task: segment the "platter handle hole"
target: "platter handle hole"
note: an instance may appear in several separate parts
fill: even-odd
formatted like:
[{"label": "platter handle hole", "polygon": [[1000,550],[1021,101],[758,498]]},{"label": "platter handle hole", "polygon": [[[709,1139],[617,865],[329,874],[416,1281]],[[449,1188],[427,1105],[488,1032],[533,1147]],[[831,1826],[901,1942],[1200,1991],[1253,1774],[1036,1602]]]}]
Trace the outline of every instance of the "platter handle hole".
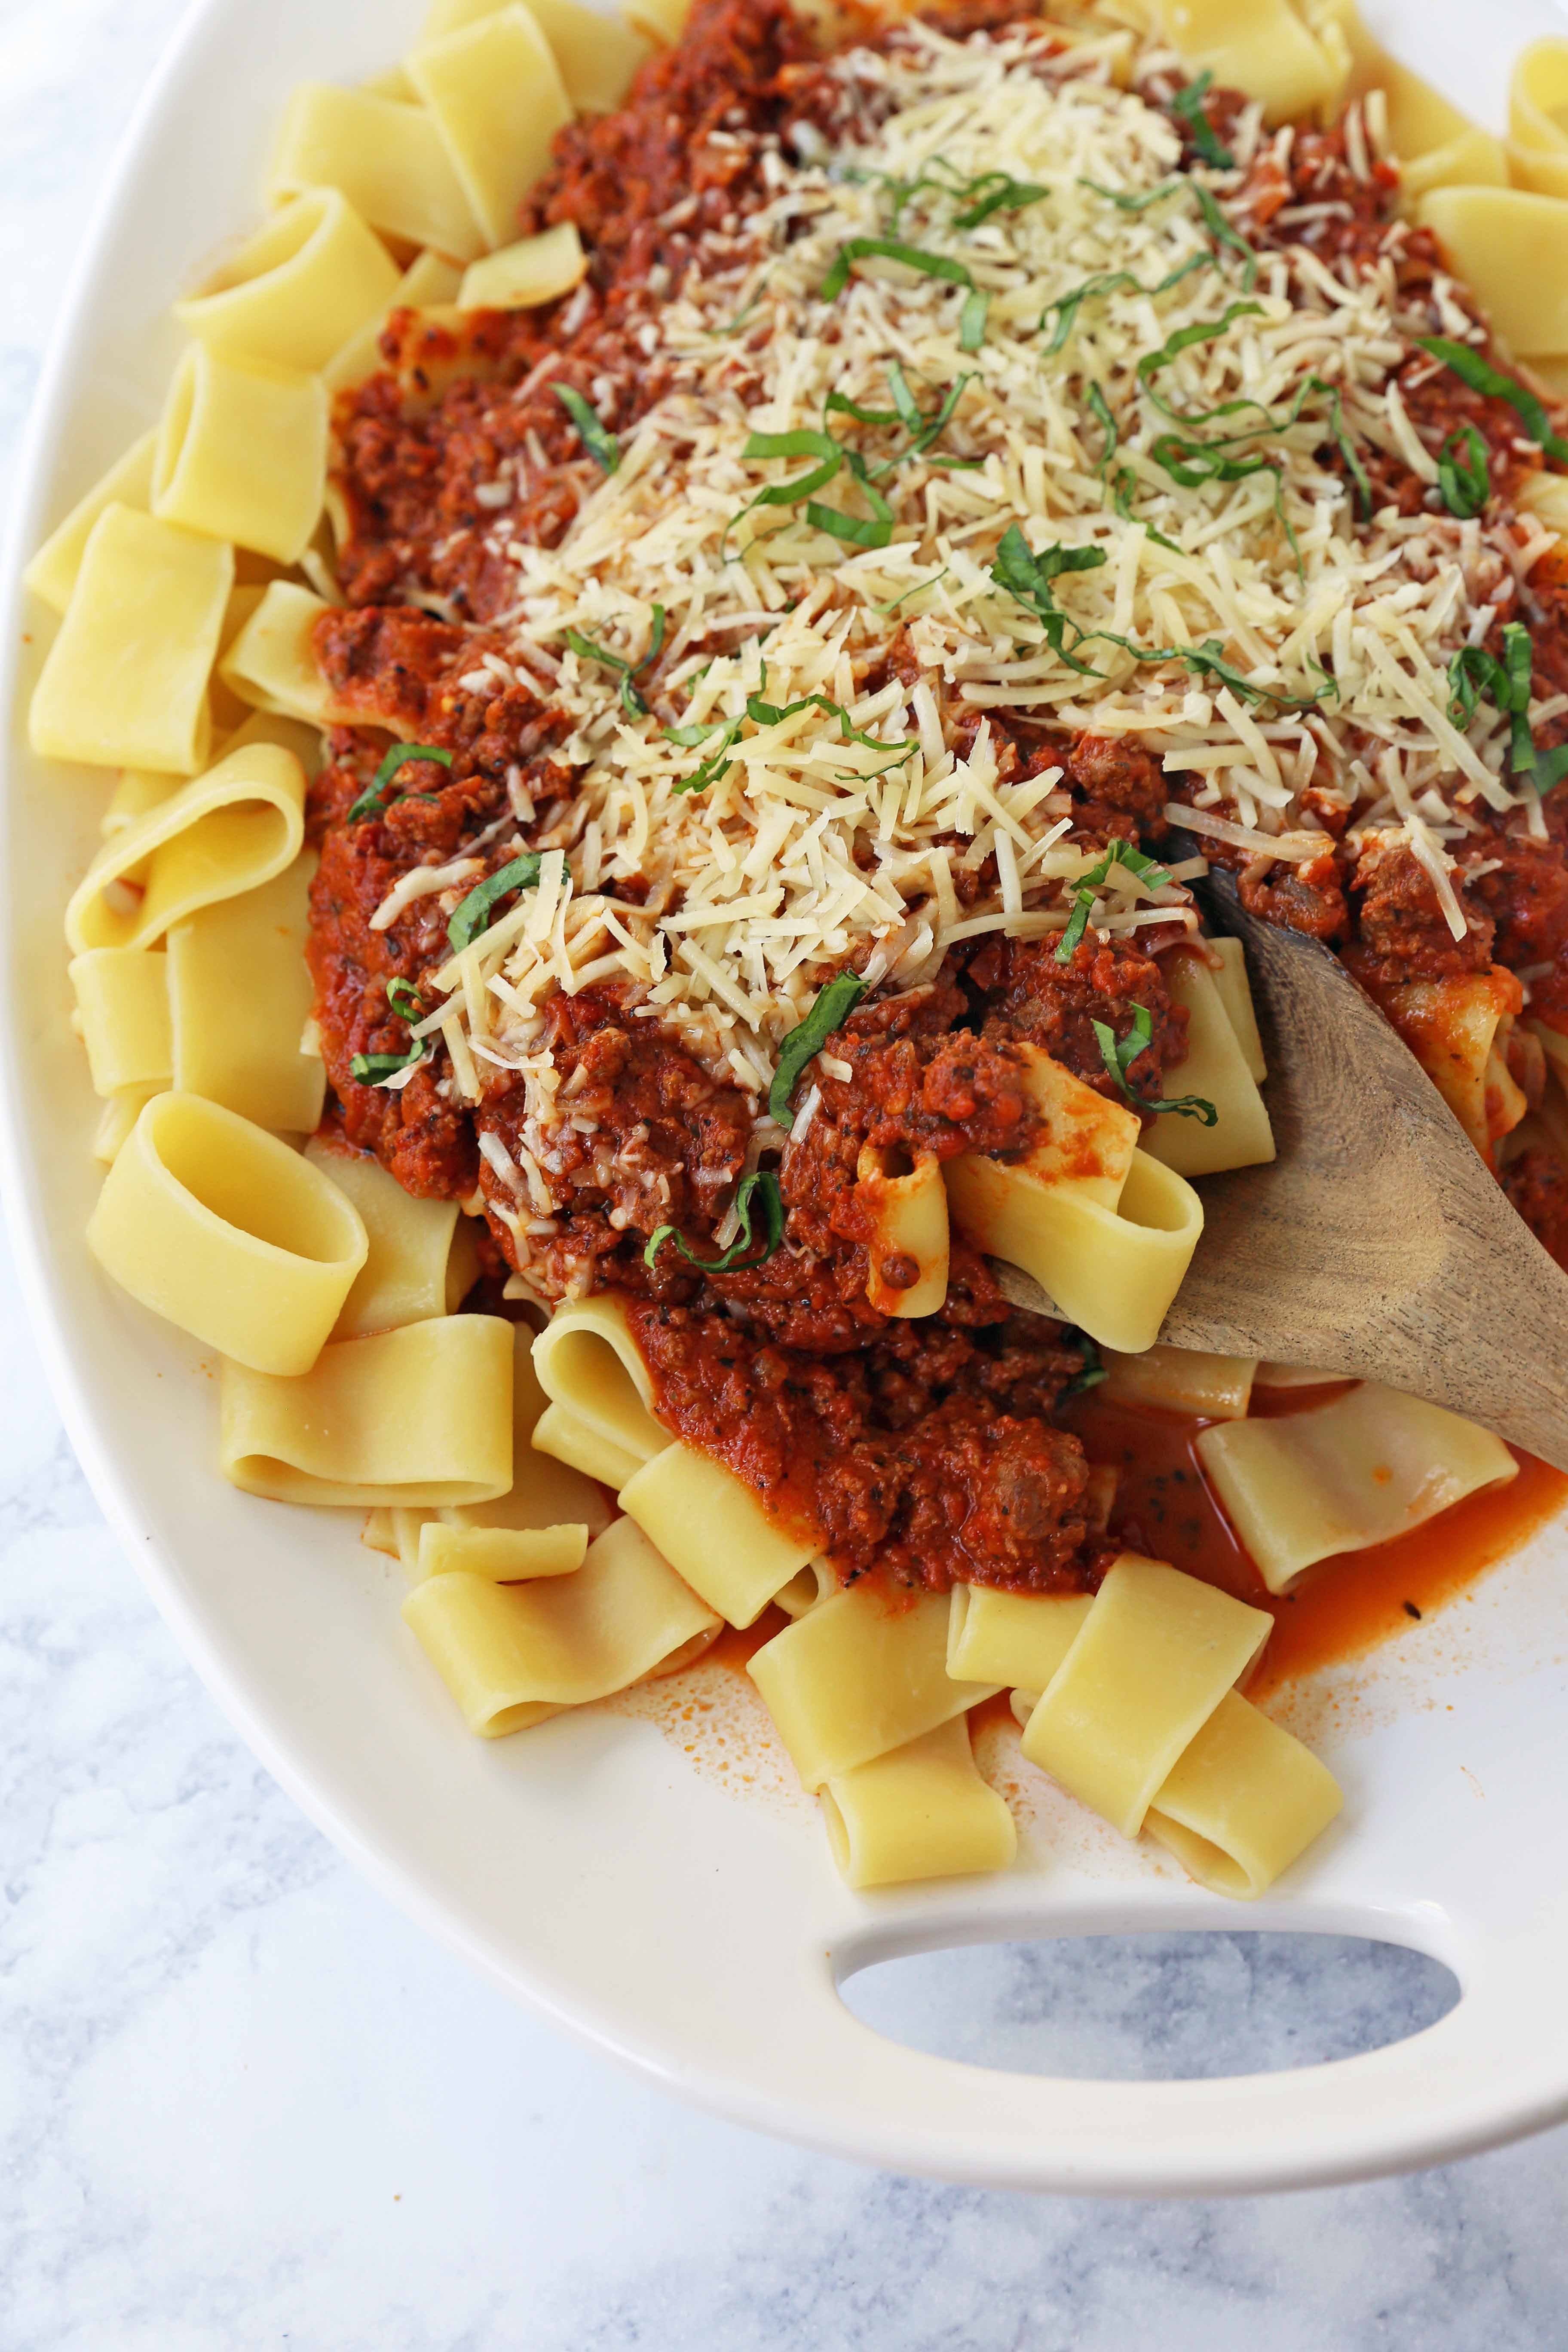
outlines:
[{"label": "platter handle hole", "polygon": [[964,1944],[871,1960],[840,1982],[840,1998],[861,2021],[884,2037],[925,2053],[984,2068],[1089,2080],[1188,2080],[1273,2072],[1355,2056],[1407,2038],[1438,2022],[1461,1997],[1458,1980],[1447,1966],[1424,1952],[1392,1942],[1327,1933],[1222,1929],[1102,1934]]}]

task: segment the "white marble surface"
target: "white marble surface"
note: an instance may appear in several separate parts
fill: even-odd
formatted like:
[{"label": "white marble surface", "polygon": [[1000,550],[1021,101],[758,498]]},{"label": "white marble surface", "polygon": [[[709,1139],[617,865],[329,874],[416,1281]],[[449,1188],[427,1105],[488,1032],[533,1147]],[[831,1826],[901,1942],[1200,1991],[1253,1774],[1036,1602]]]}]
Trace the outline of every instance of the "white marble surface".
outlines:
[{"label": "white marble surface", "polygon": [[[187,1669],[97,1513],[45,1391],[8,1266],[0,1265],[0,2347],[14,2352],[574,2352],[635,2346],[642,2352],[1126,2352],[1156,2341],[1170,2350],[1557,2352],[1568,2342],[1568,2136],[1560,2134],[1448,2170],[1361,2189],[1220,2205],[1120,2206],[988,2194],[859,2171],[763,2142],[669,2105],[510,2008],[361,1885],[236,1741]],[[966,1979],[953,1964],[889,2000],[918,2039],[978,1981],[995,2021],[964,2045],[1012,2056],[1024,2042],[1084,2071],[1194,2071],[1376,2040],[1431,2010],[1407,1968],[1289,1964],[1224,1942],[1194,1975],[1173,1951],[1073,1966],[1001,1961]],[[62,279],[115,139],[179,10],[176,0],[0,0],[0,468],[12,457]]]}]

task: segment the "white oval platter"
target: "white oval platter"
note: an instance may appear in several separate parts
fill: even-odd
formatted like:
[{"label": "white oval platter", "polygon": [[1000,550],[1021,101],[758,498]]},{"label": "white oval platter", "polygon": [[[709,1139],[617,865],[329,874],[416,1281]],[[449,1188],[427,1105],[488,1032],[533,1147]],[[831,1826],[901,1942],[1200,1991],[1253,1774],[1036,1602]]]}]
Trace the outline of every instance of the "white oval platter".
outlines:
[{"label": "white oval platter", "polygon": [[[1194,1890],[1168,1863],[1119,1844],[1040,1784],[1026,1793],[1021,1866],[999,1879],[860,1897],[837,1883],[813,1807],[795,1793],[740,1681],[710,1665],[642,1706],[570,1716],[495,1746],[469,1739],[399,1619],[400,1571],[359,1545],[357,1515],[288,1511],[235,1493],[216,1474],[216,1366],[103,1282],[81,1239],[98,1176],[89,1148],[97,1112],[70,1026],[60,911],[94,845],[105,782],[45,771],[27,755],[22,714],[51,621],[19,591],[19,565],[53,521],[157,411],[178,347],[166,309],[219,245],[255,219],[267,147],[288,91],[301,79],[359,79],[385,68],[415,33],[423,0],[199,0],[142,102],[87,243],[41,389],[0,588],[0,688],[8,707],[4,877],[3,1175],[23,1277],[69,1431],[96,1491],[191,1660],[252,1748],[330,1837],[407,1911],[534,2009],[672,2090],[740,2121],[895,2170],[1066,2191],[1191,2194],[1324,2182],[1452,2157],[1568,2116],[1568,1532],[1544,1536],[1369,1668],[1303,1692],[1300,1720],[1345,1782],[1344,1818],[1273,1896],[1244,1911]],[[1423,1948],[1457,1970],[1464,1995],[1436,2027],[1384,2051],[1289,2074],[1199,2082],[1089,2082],[981,2071],[891,2044],[851,2016],[837,1986],[861,1965],[901,1951],[1003,1937],[1242,1926],[1365,1934]],[[1543,0],[1373,0],[1366,13],[1389,43],[1484,118],[1500,121],[1507,62],[1522,41],[1560,23]]]}]

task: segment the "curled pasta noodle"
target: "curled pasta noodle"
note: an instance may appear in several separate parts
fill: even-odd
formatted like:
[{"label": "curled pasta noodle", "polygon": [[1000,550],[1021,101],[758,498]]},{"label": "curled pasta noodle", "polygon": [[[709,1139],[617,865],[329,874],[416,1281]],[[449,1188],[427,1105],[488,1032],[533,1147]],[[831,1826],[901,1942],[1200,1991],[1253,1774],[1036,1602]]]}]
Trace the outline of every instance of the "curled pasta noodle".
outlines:
[{"label": "curled pasta noodle", "polygon": [[587,261],[575,224],[563,222],[472,263],[464,274],[457,301],[461,310],[525,308],[549,301],[573,289],[585,275]]},{"label": "curled pasta noodle", "polygon": [[1252,1080],[1260,1087],[1267,1078],[1267,1066],[1247,971],[1243,942],[1233,937],[1217,937],[1205,943],[1219,962],[1210,974]]},{"label": "curled pasta noodle", "polygon": [[[630,1328],[624,1301],[603,1295],[560,1307],[533,1344],[533,1365],[542,1387],[560,1418],[542,1415],[534,1444],[619,1488],[632,1474],[620,1475],[627,1459],[637,1468],[670,1444],[670,1437],[652,1415],[652,1381]],[[561,1444],[543,1442],[559,1434],[577,1451],[563,1451]],[[595,1459],[605,1463],[602,1474],[591,1466]]]},{"label": "curled pasta noodle", "polygon": [[367,319],[385,314],[396,288],[399,271],[381,242],[338,189],[316,187],[281,205],[201,293],[174,304],[174,316],[190,333],[217,351],[310,373],[322,367]]},{"label": "curled pasta noodle", "polygon": [[1543,194],[1568,198],[1568,39],[1546,37],[1530,44],[1517,58],[1510,81],[1509,110],[1510,156],[1513,173],[1524,187]]},{"label": "curled pasta noodle", "polygon": [[335,187],[374,228],[421,247],[432,247],[461,262],[483,251],[484,238],[435,121],[423,107],[318,81],[297,86],[286,108],[268,184],[272,197],[285,199],[319,187]]},{"label": "curled pasta noodle", "polygon": [[618,1493],[643,1465],[642,1458],[610,1440],[599,1430],[582,1421],[560,1403],[552,1402],[545,1406],[529,1441],[533,1450]]},{"label": "curled pasta noodle", "polygon": [[773,1596],[773,1603],[793,1619],[798,1617],[839,1589],[838,1580],[829,1562],[820,1556],[810,1561]]},{"label": "curled pasta noodle", "polygon": [[105,1100],[92,1146],[94,1158],[107,1165],[111,1165],[132,1132],[143,1107],[155,1094],[167,1090],[167,1079],[156,1079],[131,1084],[113,1091]]},{"label": "curled pasta noodle", "polygon": [[1023,1753],[1128,1837],[1135,1836],[1155,1795],[1174,1764],[1225,1696],[1251,1667],[1273,1627],[1271,1616],[1165,1564],[1124,1553],[1107,1573],[1069,1652],[1046,1688],[1023,1733]]},{"label": "curled pasta noodle", "polygon": [[510,1586],[460,1571],[433,1576],[418,1584],[403,1603],[405,1618],[463,1713],[470,1731],[495,1738],[535,1724],[563,1708],[587,1704],[660,1672],[669,1672],[710,1641],[720,1622],[670,1569],[633,1521],[623,1517],[590,1546],[582,1567],[571,1575]]},{"label": "curled pasta noodle", "polygon": [[900,1609],[879,1592],[856,1585],[826,1599],[757,1650],[748,1667],[805,1789],[815,1791],[827,1780],[920,1737],[994,1694],[998,1685],[953,1680],[945,1671],[950,1601],[944,1595],[922,1595]]},{"label": "curled pasta noodle", "polygon": [[1568,199],[1525,189],[1485,186],[1444,186],[1429,191],[1416,206],[1418,220],[1438,236],[1457,270],[1482,299],[1495,331],[1513,351],[1524,356],[1568,354]]},{"label": "curled pasta noodle", "polygon": [[158,519],[245,546],[289,565],[299,562],[318,523],[325,488],[329,401],[320,376],[254,361],[242,362],[197,343],[188,348],[173,378],[159,429],[153,487],[153,510]]},{"label": "curled pasta noodle", "polygon": [[731,1625],[749,1626],[818,1549],[820,1538],[813,1533],[795,1534],[774,1523],[753,1490],[730,1470],[696,1448],[679,1442],[665,1444],[620,1488],[619,1502],[689,1584]]},{"label": "curled pasta noodle", "polygon": [[[621,16],[581,5],[578,0],[529,0],[530,12],[549,45],[571,105],[579,112],[607,112],[622,103],[638,65],[649,55],[649,43]],[[421,36],[431,42],[497,12],[505,0],[433,0]]]},{"label": "curled pasta noodle", "polygon": [[364,713],[334,697],[315,656],[312,635],[315,624],[331,607],[310,591],[289,581],[269,583],[260,602],[219,665],[219,677],[242,703],[261,710],[307,721],[319,728],[363,722]]},{"label": "curled pasta noodle", "polygon": [[1391,1540],[1481,1487],[1510,1481],[1519,1465],[1500,1439],[1440,1407],[1368,1381],[1328,1404],[1279,1418],[1223,1423],[1200,1433],[1195,1444],[1202,1468],[1271,1591],[1286,1591],[1302,1570],[1323,1558]]},{"label": "curled pasta noodle", "polygon": [[157,436],[155,427],[142,434],[69,510],[26,567],[23,579],[30,591],[59,614],[66,613],[91,530],[105,509],[113,503],[139,512],[150,512],[154,456]]},{"label": "curled pasta noodle", "polygon": [[690,13],[691,0],[627,0],[626,13],[634,26],[645,31],[661,46],[673,46],[679,39]]},{"label": "curled pasta noodle", "polygon": [[1233,1899],[1257,1899],[1327,1827],[1342,1808],[1342,1792],[1331,1772],[1305,1746],[1233,1690],[1226,1695],[1172,1769],[1145,1817],[1145,1829],[1172,1852],[1194,1881]]},{"label": "curled pasta noodle", "polygon": [[[442,254],[429,249],[416,256],[395,287],[391,309],[420,309],[456,302],[463,279],[463,272]],[[322,368],[321,375],[328,391],[333,394],[358,383],[375,372],[380,362],[379,339],[386,322],[386,314],[379,313],[364,322]],[[332,504],[340,496],[328,481],[327,502],[333,514],[333,527],[340,542],[346,533],[347,517]]]},{"label": "curled pasta noodle", "polygon": [[235,570],[232,548],[119,504],[104,508],[89,535],[66,612],[35,688],[29,712],[30,745],[41,756],[100,766],[128,766],[190,776],[203,766],[210,746],[212,727],[207,688]]},{"label": "curled pasta noodle", "polygon": [[1154,0],[1154,13],[1162,29],[1187,63],[1209,69],[1221,85],[1235,86],[1262,103],[1267,120],[1272,123],[1318,113],[1336,103],[1343,88],[1345,67],[1323,47],[1287,0]]},{"label": "curled pasta noodle", "polygon": [[112,1098],[132,1087],[167,1085],[172,1076],[173,1055],[166,957],[131,950],[100,949],[74,958],[68,969],[95,1092]]},{"label": "curled pasta noodle", "polygon": [[333,1339],[352,1339],[456,1312],[478,1272],[477,1248],[455,1201],[423,1198],[408,1193],[379,1161],[332,1139],[312,1135],[304,1157],[353,1202],[366,1228],[369,1253],[333,1328]]},{"label": "curled pasta noodle", "polygon": [[[426,1509],[398,1508],[392,1512],[391,1548],[413,1577],[421,1573],[418,1548],[423,1527],[434,1519],[453,1529],[500,1530],[533,1534],[566,1525],[583,1525],[591,1542],[611,1524],[614,1513],[602,1484],[535,1446],[532,1441],[546,1404],[532,1362],[531,1329],[521,1325],[514,1327],[512,1393],[513,1410],[512,1480],[507,1490],[479,1504],[449,1504]],[[366,1218],[375,1253],[375,1217]],[[341,1155],[325,1153],[321,1164],[329,1168]]]},{"label": "curled pasta noodle", "polygon": [[1363,25],[1354,7],[1347,2],[1335,10],[1351,64],[1350,90],[1360,97],[1375,89],[1382,102],[1385,144],[1400,163],[1403,196],[1410,204],[1434,186],[1506,184],[1510,174],[1502,142],[1476,126],[1461,110],[1403,63],[1384,53]]},{"label": "curled pasta noodle", "polygon": [[1102,1356],[1107,1376],[1100,1391],[1107,1401],[1221,1420],[1239,1419],[1247,1414],[1257,1366],[1255,1360],[1158,1344],[1140,1355],[1124,1355],[1107,1349]]},{"label": "curled pasta noodle", "polygon": [[1002,1797],[987,1784],[974,1764],[967,1723],[960,1716],[892,1751],[829,1779],[818,1791],[832,1853],[849,1885],[864,1887],[1005,1869],[1016,1855],[1016,1832],[1010,1811]]},{"label": "curled pasta noodle", "polygon": [[867,1300],[876,1310],[898,1318],[911,1318],[937,1312],[946,1297],[950,1256],[948,1203],[941,1166],[933,1152],[912,1156],[900,1148],[867,1144],[858,1154],[854,1203],[867,1228]]},{"label": "curled pasta noodle", "polygon": [[[225,1475],[245,1490],[280,1501],[352,1507],[436,1507],[481,1502],[507,1492],[512,1478],[512,1330],[500,1318],[459,1314],[322,1348],[309,1370],[289,1379],[263,1374],[230,1360],[224,1363],[220,1396],[220,1455]],[[350,1215],[350,1204],[312,1169],[306,1171]]]},{"label": "curled pasta noodle", "polygon": [[531,10],[552,49],[571,104],[581,112],[608,112],[623,103],[637,71],[651,52],[647,38],[620,15],[605,16],[574,0],[530,0]]},{"label": "curled pasta noodle", "polygon": [[421,1577],[455,1572],[473,1574],[503,1583],[561,1576],[574,1572],[583,1565],[590,1538],[586,1523],[563,1523],[531,1529],[448,1525],[437,1518],[423,1523],[418,1536],[417,1570]]},{"label": "curled pasta noodle", "polygon": [[1499,1139],[1524,1117],[1527,1102],[1509,1073],[1499,1049],[1522,1001],[1520,984],[1511,973],[1496,966],[1489,971],[1439,980],[1412,982],[1380,991],[1378,1001],[1484,1158],[1492,1164]]},{"label": "curled pasta noodle", "polygon": [[[1180,952],[1169,958],[1165,967],[1172,1003],[1188,1013],[1187,1055],[1179,1066],[1180,1091],[1207,1099],[1217,1113],[1213,1126],[1174,1111],[1159,1114],[1142,1142],[1142,1150],[1184,1177],[1198,1176],[1273,1161],[1276,1149],[1268,1113],[1214,973],[1198,955]],[[1250,1015],[1250,996],[1243,969],[1238,988],[1234,973],[1228,977],[1229,991],[1245,995]]]},{"label": "curled pasta noodle", "polygon": [[1024,1686],[1042,1692],[1068,1654],[1092,1605],[1090,1597],[1083,1594],[1019,1593],[991,1587],[954,1584],[951,1593],[946,1666],[953,1679]]},{"label": "curled pasta noodle", "polygon": [[521,1325],[514,1328],[513,1410],[514,1413],[513,1482],[505,1494],[477,1506],[447,1507],[440,1514],[449,1525],[536,1530],[564,1522],[585,1524],[592,1541],[611,1523],[612,1508],[603,1484],[534,1447],[532,1440],[547,1403],[531,1359],[532,1331]]},{"label": "curled pasta noodle", "polygon": [[1037,1048],[1019,1046],[1027,1065],[1029,1092],[1047,1122],[1043,1139],[1014,1163],[967,1152],[946,1163],[943,1171],[951,1206],[960,1228],[981,1248],[1030,1273],[1069,1319],[1104,1345],[1136,1353],[1152,1344],[1191,1260],[1204,1223],[1199,1198],[1184,1178],[1137,1149],[1139,1124],[1134,1113],[1104,1098]]},{"label": "curled pasta noodle", "polygon": [[229,751],[206,772],[164,795],[116,830],[95,857],[67,907],[67,940],[77,954],[101,948],[143,949],[196,910],[268,884],[294,863],[303,843],[306,773],[298,752],[279,743],[251,740]]},{"label": "curled pasta noodle", "polygon": [[409,78],[432,115],[487,244],[494,248],[506,242],[523,198],[547,165],[553,136],[570,121],[572,113],[550,47],[527,6],[513,3],[417,48],[406,62]]},{"label": "curled pasta noodle", "polygon": [[228,1358],[263,1373],[301,1374],[316,1360],[367,1250],[363,1225],[349,1201],[289,1147],[226,1108],[190,1095],[164,1092],[149,1100],[109,1171],[88,1227],[88,1242],[103,1267],[132,1297]]},{"label": "curled pasta noodle", "polygon": [[262,886],[209,905],[170,929],[167,945],[173,1083],[176,1088],[222,1104],[260,1127],[289,1134],[310,1135],[320,1123],[326,1089],[322,1057],[301,1050],[301,1034],[311,1009],[311,984],[305,961],[308,892],[316,860],[312,852]]}]

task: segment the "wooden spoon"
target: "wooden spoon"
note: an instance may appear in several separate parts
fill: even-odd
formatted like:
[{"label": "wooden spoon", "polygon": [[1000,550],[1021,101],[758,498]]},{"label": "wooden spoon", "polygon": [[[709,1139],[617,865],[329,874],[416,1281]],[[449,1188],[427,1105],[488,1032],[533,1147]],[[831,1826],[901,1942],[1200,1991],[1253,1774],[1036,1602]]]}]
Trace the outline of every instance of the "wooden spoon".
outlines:
[{"label": "wooden spoon", "polygon": [[[1281,1361],[1380,1381],[1447,1407],[1559,1467],[1568,1471],[1568,1278],[1528,1230],[1414,1055],[1329,950],[1301,934],[1258,920],[1242,909],[1232,877],[1216,871],[1201,888],[1212,928],[1243,940],[1269,1071],[1266,1097],[1279,1155],[1274,1162],[1202,1180],[1205,1230],[1161,1337],[1173,1346]],[[1048,1312],[1047,1295],[1018,1269],[992,1261],[1000,1286],[1016,1305]]]}]

